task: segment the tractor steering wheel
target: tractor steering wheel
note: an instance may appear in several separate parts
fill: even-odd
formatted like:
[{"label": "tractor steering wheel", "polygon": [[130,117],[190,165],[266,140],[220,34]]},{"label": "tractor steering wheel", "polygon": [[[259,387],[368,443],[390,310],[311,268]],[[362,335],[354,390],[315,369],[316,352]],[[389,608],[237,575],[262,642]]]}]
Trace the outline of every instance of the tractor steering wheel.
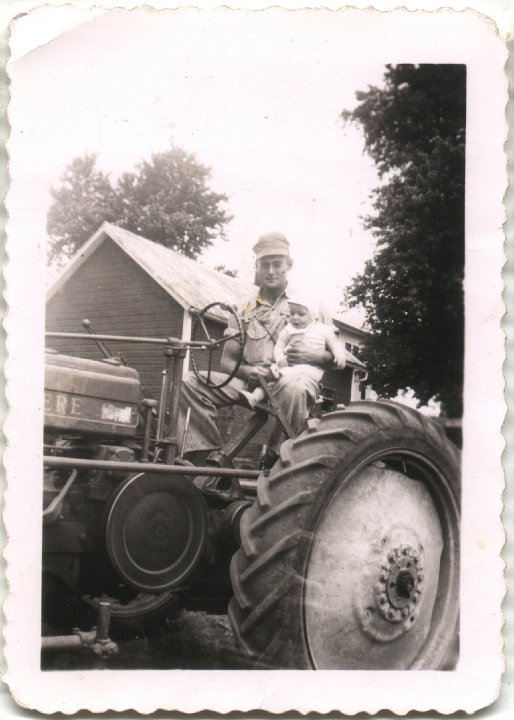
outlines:
[{"label": "tractor steering wheel", "polygon": [[[192,347],[190,352],[191,364],[194,374],[200,382],[208,387],[215,389],[223,388],[235,377],[243,359],[243,355],[245,340],[245,332],[242,322],[233,306],[219,302],[215,302],[208,305],[194,315],[191,337],[193,342],[205,342],[205,347]],[[215,382],[212,378],[213,352],[229,340],[237,340],[239,348],[235,364],[230,374],[225,377],[222,382]],[[217,308],[222,311],[222,316],[227,314],[235,320],[237,330],[227,329],[225,336],[219,339],[211,337],[205,323],[205,318],[212,313],[213,308]],[[197,365],[200,357],[204,357],[206,349],[208,354],[207,370],[202,372]],[[217,316],[221,313],[213,313]]]}]

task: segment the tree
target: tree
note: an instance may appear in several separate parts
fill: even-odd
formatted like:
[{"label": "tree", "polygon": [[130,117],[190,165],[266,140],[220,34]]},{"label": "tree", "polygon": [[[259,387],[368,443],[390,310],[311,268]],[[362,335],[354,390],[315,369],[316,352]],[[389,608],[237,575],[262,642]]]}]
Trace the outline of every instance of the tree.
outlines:
[{"label": "tree", "polygon": [[208,186],[210,170],[198,162],[195,156],[178,147],[172,147],[169,151],[152,154],[150,161],[144,160],[138,164],[135,172],[124,173],[113,187],[107,176],[95,170],[95,154],[75,159],[66,170],[62,179],[64,184],[59,190],[52,190],[53,203],[48,214],[48,231],[51,237],[50,260],[62,253],[67,257],[80,248],[105,219],[192,258],[210,245],[215,237],[224,237],[224,227],[232,218],[220,205],[228,199],[225,195],[211,191]]},{"label": "tree", "polygon": [[66,169],[61,179],[62,185],[59,189],[50,188],[53,201],[47,216],[47,227],[51,240],[48,253],[49,261],[61,266],[93,233],[103,221],[112,221],[115,217],[115,194],[108,176],[95,168],[97,154],[87,154],[82,157],[75,158]]},{"label": "tree", "polygon": [[175,146],[170,151],[153,154],[150,161],[142,161],[137,167],[137,172],[124,174],[119,181],[116,194],[118,205],[119,222],[123,227],[173,249],[189,257],[193,258],[210,245],[216,236],[224,237],[223,230],[231,218],[220,206],[228,197],[209,190],[207,184],[211,171],[199,163],[193,155]]},{"label": "tree", "polygon": [[463,288],[464,265],[465,97],[466,86],[465,65],[387,65],[382,88],[372,87],[356,94],[359,105],[342,113],[344,119],[360,125],[364,133],[365,149],[376,163],[382,184],[372,192],[374,213],[363,220],[377,240],[374,256],[366,264],[363,272],[354,278],[346,294],[349,305],[363,305],[371,334],[364,347],[363,358],[369,369],[369,379],[381,396],[392,397],[402,390],[413,389],[422,405],[432,398],[441,401],[448,416],[459,416],[462,412],[464,340],[464,311]]}]

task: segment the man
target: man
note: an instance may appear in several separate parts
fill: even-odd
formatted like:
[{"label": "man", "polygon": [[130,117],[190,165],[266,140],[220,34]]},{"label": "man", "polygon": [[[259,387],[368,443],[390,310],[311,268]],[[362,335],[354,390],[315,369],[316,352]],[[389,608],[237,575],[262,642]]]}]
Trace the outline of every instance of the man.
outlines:
[{"label": "man", "polygon": [[[242,363],[230,383],[221,389],[207,387],[191,374],[184,384],[181,399],[178,437],[182,437],[186,409],[191,408],[185,448],[185,457],[206,456],[211,451],[221,448],[222,441],[216,422],[216,408],[240,403],[242,389],[255,387],[260,377],[272,381],[270,366],[274,362],[273,351],[278,335],[287,322],[289,314],[287,291],[287,275],[293,264],[289,252],[289,244],[283,233],[273,232],[260,237],[253,249],[256,257],[256,280],[259,290],[239,312],[246,331],[246,339]],[[318,384],[308,377],[290,375],[280,377],[273,386],[273,396],[295,433],[302,432],[318,390]],[[301,345],[288,350],[287,360],[290,365],[303,363],[329,367],[334,360],[330,351],[314,352]],[[285,437],[283,430],[277,419],[270,416],[267,450],[265,465],[270,468],[278,456],[280,446]],[[229,340],[225,343],[221,363],[222,373],[210,373],[214,383],[218,383],[234,369],[241,348],[236,340]]]}]

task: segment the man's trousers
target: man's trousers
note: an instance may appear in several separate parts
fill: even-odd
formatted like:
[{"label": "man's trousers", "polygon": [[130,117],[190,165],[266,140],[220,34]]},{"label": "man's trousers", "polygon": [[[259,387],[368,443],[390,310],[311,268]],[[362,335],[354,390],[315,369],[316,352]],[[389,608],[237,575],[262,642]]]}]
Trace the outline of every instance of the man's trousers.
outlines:
[{"label": "man's trousers", "polygon": [[[247,382],[235,377],[224,388],[218,389],[203,385],[193,373],[189,373],[187,379],[183,382],[180,403],[179,421],[177,437],[182,441],[187,411],[190,407],[190,414],[184,451],[184,456],[192,452],[216,450],[222,448],[222,440],[217,423],[217,409],[238,404],[241,398],[240,390],[248,390]],[[271,387],[272,394],[295,434],[299,434],[304,428],[312,406],[319,392],[319,383],[305,375],[290,375],[280,377]],[[268,422],[268,450],[278,455],[281,444],[286,436],[277,418],[270,416]],[[213,383],[220,383],[228,376],[222,373],[212,372],[211,376]]]}]

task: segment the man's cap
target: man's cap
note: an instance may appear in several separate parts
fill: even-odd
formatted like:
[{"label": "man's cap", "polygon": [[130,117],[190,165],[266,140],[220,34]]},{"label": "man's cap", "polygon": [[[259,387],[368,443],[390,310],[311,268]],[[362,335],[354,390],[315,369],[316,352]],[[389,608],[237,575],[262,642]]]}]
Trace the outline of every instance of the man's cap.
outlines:
[{"label": "man's cap", "polygon": [[289,256],[289,243],[285,235],[279,232],[272,232],[260,236],[253,249],[257,259],[259,259],[266,256],[277,255]]}]

